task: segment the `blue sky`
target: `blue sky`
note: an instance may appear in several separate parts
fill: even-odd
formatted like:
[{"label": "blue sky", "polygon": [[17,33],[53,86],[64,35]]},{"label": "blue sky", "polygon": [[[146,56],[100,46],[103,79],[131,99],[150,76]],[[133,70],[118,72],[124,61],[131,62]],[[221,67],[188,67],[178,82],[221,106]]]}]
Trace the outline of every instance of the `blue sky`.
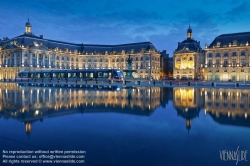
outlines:
[{"label": "blue sky", "polygon": [[20,0],[12,1],[10,0],[1,0],[0,3],[0,37],[7,37],[11,38],[24,33],[24,26],[27,21],[28,15],[33,28],[32,32],[36,35],[44,35],[45,38],[76,43],[93,44],[119,44],[148,41],[152,42],[159,51],[166,50],[172,56],[173,52],[177,47],[178,42],[183,41],[186,37],[186,33],[189,23],[193,31],[193,37],[200,42],[203,49],[205,44],[210,44],[215,37],[221,34],[250,31],[250,2],[247,0],[188,0],[170,1],[166,0],[102,0]]}]

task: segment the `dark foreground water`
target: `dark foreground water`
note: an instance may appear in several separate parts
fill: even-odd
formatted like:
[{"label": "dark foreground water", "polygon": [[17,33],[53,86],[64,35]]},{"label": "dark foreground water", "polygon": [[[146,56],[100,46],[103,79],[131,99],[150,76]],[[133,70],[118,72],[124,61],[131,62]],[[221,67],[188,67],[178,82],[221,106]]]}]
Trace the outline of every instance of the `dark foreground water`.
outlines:
[{"label": "dark foreground water", "polygon": [[[164,88],[93,86],[58,86],[11,84],[0,84],[0,145],[2,160],[0,165],[11,165],[9,159],[3,158],[4,152],[9,152],[13,150],[48,151],[70,151],[77,150],[86,151],[84,160],[85,164],[72,164],[70,165],[103,166],[183,166],[188,165],[193,166],[250,165],[250,110],[250,90],[224,89],[217,89],[205,88],[201,89],[189,88]],[[15,159],[20,161],[20,156],[14,154]],[[54,162],[55,159],[46,158]],[[62,165],[54,163],[53,165]]]}]

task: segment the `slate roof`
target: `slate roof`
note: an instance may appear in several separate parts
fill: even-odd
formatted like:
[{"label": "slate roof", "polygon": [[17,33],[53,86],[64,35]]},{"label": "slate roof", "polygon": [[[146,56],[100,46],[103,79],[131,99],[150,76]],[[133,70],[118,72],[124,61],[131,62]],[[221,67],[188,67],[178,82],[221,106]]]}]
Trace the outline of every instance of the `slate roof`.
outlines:
[{"label": "slate roof", "polygon": [[44,39],[34,35],[35,34],[24,34],[13,38],[9,40],[0,40],[0,46],[4,46],[9,43],[16,41],[18,45],[24,45],[22,46],[27,47],[32,46],[34,42],[41,44],[49,49],[54,49],[57,47],[63,51],[67,48],[69,50],[73,51],[77,50],[79,52],[88,52],[105,53],[105,51],[111,52],[115,51],[118,52],[122,52],[122,50],[125,50],[125,52],[130,52],[132,48],[135,52],[139,52],[143,49],[145,49],[145,51],[152,49],[156,50],[155,46],[150,42],[129,43],[129,44],[109,45],[88,44],[78,44],[53,40],[48,39]]},{"label": "slate roof", "polygon": [[194,52],[198,52],[202,51],[202,49],[200,45],[200,42],[196,41],[197,40],[189,39],[189,38],[183,41],[178,43],[178,46],[176,50],[175,49],[175,53],[176,53],[182,50],[185,50],[185,48],[189,48],[186,50]]},{"label": "slate roof", "polygon": [[218,42],[222,43],[219,45],[223,46],[226,45],[228,46],[230,42],[233,46],[233,41],[235,40],[239,43],[237,44],[238,46],[242,45],[246,45],[247,41],[248,42],[250,43],[250,32],[242,32],[240,33],[234,33],[228,34],[224,34],[217,36],[209,46],[208,48],[213,48],[213,46],[217,46],[217,42]]}]

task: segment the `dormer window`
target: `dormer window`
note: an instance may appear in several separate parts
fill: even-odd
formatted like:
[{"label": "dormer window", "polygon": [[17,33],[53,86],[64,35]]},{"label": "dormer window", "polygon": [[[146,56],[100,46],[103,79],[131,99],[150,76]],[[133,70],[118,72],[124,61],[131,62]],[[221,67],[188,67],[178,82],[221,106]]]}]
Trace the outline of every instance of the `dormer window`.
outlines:
[{"label": "dormer window", "polygon": [[221,42],[217,42],[216,46],[219,47],[221,46]]},{"label": "dormer window", "polygon": [[238,45],[238,41],[236,40],[233,41],[233,46],[237,46]]}]

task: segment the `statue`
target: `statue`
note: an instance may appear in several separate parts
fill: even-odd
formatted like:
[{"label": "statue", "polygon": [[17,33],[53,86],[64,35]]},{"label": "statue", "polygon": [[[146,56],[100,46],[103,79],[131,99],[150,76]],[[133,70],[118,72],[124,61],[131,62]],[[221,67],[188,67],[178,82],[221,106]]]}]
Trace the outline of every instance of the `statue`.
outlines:
[{"label": "statue", "polygon": [[130,54],[129,57],[127,60],[128,65],[128,69],[130,69],[131,71],[132,67],[132,59]]},{"label": "statue", "polygon": [[132,67],[132,60],[131,55],[127,55],[129,56],[127,60],[128,66],[126,70],[122,70],[125,72],[126,72],[125,78],[134,78],[132,74],[132,73],[136,71],[137,70],[133,70]]}]

